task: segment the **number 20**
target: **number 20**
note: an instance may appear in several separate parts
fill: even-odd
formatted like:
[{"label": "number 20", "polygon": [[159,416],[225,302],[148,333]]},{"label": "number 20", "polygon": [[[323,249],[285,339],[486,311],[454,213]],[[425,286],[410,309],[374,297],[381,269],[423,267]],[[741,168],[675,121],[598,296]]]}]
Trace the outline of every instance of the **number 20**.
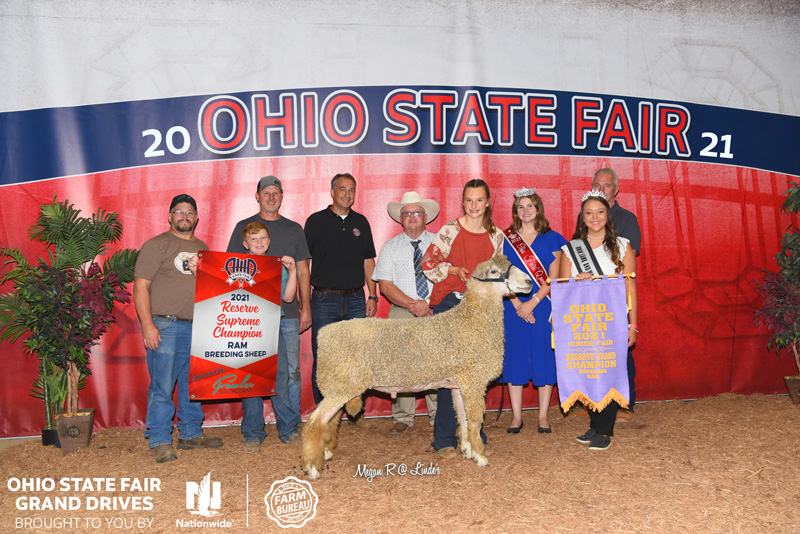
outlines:
[{"label": "number 20", "polygon": [[[188,130],[181,126],[174,126],[167,131],[166,136],[166,145],[170,153],[178,155],[183,154],[190,148],[190,136]],[[153,142],[149,148],[145,151],[144,155],[146,158],[163,156],[165,154],[164,150],[156,148],[161,145],[162,135],[160,131],[156,129],[149,129],[142,132],[142,136],[145,137],[149,135],[153,136]],[[179,133],[183,139],[182,146],[179,148],[174,145],[174,137],[176,133]]]}]

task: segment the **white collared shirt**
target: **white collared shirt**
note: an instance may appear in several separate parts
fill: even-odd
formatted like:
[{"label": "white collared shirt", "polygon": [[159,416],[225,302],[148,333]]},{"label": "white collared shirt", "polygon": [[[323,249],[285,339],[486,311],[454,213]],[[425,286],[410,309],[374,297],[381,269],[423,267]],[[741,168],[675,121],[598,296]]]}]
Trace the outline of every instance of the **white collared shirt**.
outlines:
[{"label": "white collared shirt", "polygon": [[[402,232],[385,243],[381,248],[372,277],[374,281],[378,282],[382,280],[392,282],[405,294],[411,298],[418,300],[422,299],[417,293],[413,260],[414,252],[412,241],[420,240],[419,248],[422,255],[437,235],[425,230],[418,238],[413,240]],[[429,298],[432,290],[433,284],[426,279],[428,286],[428,294],[426,298]]]}]

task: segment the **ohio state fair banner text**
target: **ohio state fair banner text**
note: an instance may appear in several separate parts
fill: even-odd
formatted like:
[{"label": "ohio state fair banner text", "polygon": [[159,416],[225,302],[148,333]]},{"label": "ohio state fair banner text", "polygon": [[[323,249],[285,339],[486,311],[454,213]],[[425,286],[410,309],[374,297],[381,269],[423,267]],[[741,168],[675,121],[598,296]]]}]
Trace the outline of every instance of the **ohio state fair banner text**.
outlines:
[{"label": "ohio state fair banner text", "polygon": [[274,395],[277,363],[278,334],[280,325],[282,265],[277,257],[219,252],[203,251],[198,254],[200,259],[198,263],[192,336],[189,393],[192,399],[224,399]]},{"label": "ohio state fair banner text", "polygon": [[565,413],[576,402],[580,401],[590,409],[600,411],[612,401],[616,401],[623,407],[627,407],[629,396],[627,365],[628,326],[625,282],[624,278],[605,278],[592,281],[553,282],[551,293],[559,399]]},{"label": "ohio state fair banner text", "polygon": [[[502,154],[591,156],[704,162],[753,168],[800,175],[800,158],[795,157],[793,138],[785,133],[800,130],[800,117],[713,106],[619,96],[514,88],[407,86],[371,86],[300,89],[182,97],[0,113],[0,185],[152,165],[221,159],[354,154]],[[62,149],[72,139],[80,141],[80,147]]]}]

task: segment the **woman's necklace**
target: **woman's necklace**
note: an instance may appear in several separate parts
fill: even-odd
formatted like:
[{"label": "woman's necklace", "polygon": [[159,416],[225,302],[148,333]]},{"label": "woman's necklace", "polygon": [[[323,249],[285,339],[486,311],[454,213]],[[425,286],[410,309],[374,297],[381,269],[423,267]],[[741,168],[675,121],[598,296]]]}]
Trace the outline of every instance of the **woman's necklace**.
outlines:
[{"label": "woman's necklace", "polygon": [[592,236],[587,236],[588,239],[603,239],[606,237],[604,236],[596,237]]}]

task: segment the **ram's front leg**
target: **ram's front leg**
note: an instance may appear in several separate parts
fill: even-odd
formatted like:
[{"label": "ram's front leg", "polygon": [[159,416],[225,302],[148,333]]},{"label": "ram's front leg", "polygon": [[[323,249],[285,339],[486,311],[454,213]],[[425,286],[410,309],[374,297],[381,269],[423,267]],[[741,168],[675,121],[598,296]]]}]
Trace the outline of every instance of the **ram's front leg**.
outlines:
[{"label": "ram's front leg", "polygon": [[468,424],[465,412],[464,400],[460,389],[457,388],[452,390],[452,398],[455,412],[456,412],[459,425],[459,430],[458,434],[462,453],[465,458],[472,458],[472,449],[468,433]]},{"label": "ram's front leg", "polygon": [[301,462],[304,470],[310,479],[317,479],[320,474],[328,455],[328,448],[331,438],[329,423],[332,419],[338,419],[338,414],[343,403],[327,397],[317,406],[302,429],[302,449]]},{"label": "ram's front leg", "polygon": [[485,455],[485,447],[480,435],[485,409],[485,404],[484,391],[480,388],[466,388],[462,387],[462,393],[464,408],[466,412],[468,440],[471,448],[471,454],[469,457],[475,460],[480,467],[490,465]]}]

